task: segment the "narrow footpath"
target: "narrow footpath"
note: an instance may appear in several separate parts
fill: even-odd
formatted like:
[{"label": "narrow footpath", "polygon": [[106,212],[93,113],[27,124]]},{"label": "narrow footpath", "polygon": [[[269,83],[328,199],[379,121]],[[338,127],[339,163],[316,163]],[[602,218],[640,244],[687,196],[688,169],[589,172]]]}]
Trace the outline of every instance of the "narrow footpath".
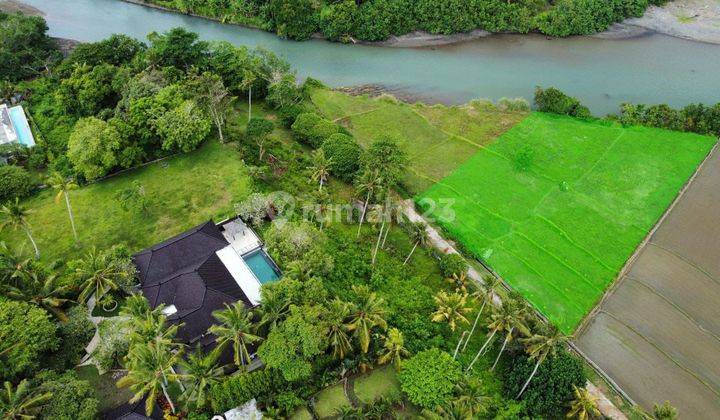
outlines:
[{"label": "narrow footpath", "polygon": [[[453,244],[446,239],[416,211],[414,203],[412,199],[407,199],[402,204],[403,212],[408,219],[412,222],[422,222],[426,224],[426,229],[430,243],[437,249],[444,254],[460,254],[453,245]],[[586,388],[591,395],[597,398],[598,408],[604,417],[616,420],[627,420],[626,415],[614,405],[595,385],[588,381],[586,384]],[[469,265],[468,277],[480,284],[484,284],[483,276],[494,275],[483,268],[482,273],[471,264],[467,264]],[[496,295],[496,304],[499,304],[499,299]]]}]

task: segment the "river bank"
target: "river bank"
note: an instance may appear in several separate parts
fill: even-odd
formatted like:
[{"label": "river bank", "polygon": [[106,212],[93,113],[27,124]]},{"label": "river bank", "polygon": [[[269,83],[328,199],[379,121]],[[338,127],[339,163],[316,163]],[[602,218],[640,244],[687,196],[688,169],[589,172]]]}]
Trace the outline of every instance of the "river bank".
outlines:
[{"label": "river bank", "polygon": [[[642,17],[629,19],[621,23],[614,24],[608,30],[589,36],[597,38],[619,40],[636,38],[657,33],[700,42],[720,44],[720,4],[714,0],[675,0],[663,6],[650,6]],[[447,35],[433,34],[423,31],[415,31],[399,36],[394,35],[383,41],[372,41],[351,40],[352,43],[387,47],[406,48],[435,47],[472,41],[494,35],[494,33],[479,29],[464,33],[459,33]],[[176,10],[139,0],[120,0],[125,2],[174,13],[206,19],[226,24],[219,19],[190,13],[182,13]],[[248,27],[254,29],[264,30],[256,26],[228,23],[231,25]],[[316,33],[312,39],[325,39],[320,33]]]}]

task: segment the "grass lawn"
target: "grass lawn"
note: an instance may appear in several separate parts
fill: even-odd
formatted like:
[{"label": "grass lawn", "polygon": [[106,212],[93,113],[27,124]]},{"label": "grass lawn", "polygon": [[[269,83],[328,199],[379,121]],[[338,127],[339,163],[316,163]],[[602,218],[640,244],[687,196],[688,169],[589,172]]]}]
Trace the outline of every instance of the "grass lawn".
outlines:
[{"label": "grass lawn", "polygon": [[329,417],[335,415],[336,411],[342,407],[351,405],[347,398],[345,397],[342,382],[324,389],[316,395],[315,410],[321,418]]},{"label": "grass lawn", "polygon": [[455,201],[449,211],[436,210],[434,214],[442,226],[465,245],[467,249],[492,267],[509,283],[566,333],[571,333],[613,280],[625,262],[672,201],[716,141],[711,137],[640,127],[624,128],[604,122],[590,122],[535,112],[495,141],[474,155],[450,175],[421,194],[418,199],[451,199]]},{"label": "grass lawn", "polygon": [[380,135],[390,135],[398,139],[409,158],[409,170],[402,182],[411,194],[418,194],[448,175],[474,154],[528,115],[522,112],[504,112],[489,109],[476,103],[455,107],[448,107],[440,105],[407,104],[385,97],[372,98],[365,96],[353,96],[325,89],[314,89],[311,94],[311,100],[324,116],[346,127],[362,146],[367,146]]},{"label": "grass lawn", "polygon": [[356,377],[354,383],[354,390],[359,400],[365,403],[369,403],[383,396],[388,396],[400,393],[400,386],[395,369],[391,365],[374,369],[369,374]]},{"label": "grass lawn", "polygon": [[128,402],[132,396],[132,392],[127,388],[117,388],[116,384],[116,380],[112,378],[112,371],[99,376],[96,366],[89,365],[87,366],[80,366],[75,369],[80,379],[89,381],[95,391],[100,404],[99,410],[102,412],[116,407]]},{"label": "grass lawn", "polygon": [[[233,214],[233,205],[250,193],[250,180],[236,151],[212,139],[194,152],[178,156],[72,191],[70,197],[74,212],[81,245],[74,244],[64,203],[55,204],[53,191],[46,190],[23,202],[32,212],[28,218],[43,259],[47,260],[72,258],[83,254],[91,245],[103,249],[114,244],[125,244],[134,252],[166,239],[211,218],[218,220]],[[116,191],[130,186],[136,180],[144,187],[150,205],[147,214],[135,211],[124,211],[114,197]],[[24,244],[27,252],[31,251],[29,242],[22,232],[2,231],[0,239],[12,244]]]}]

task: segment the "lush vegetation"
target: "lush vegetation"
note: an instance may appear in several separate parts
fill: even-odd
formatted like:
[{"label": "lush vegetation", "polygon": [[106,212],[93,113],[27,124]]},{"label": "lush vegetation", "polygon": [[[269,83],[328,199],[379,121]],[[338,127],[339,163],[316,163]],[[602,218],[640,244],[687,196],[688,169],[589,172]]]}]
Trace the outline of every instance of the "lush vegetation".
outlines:
[{"label": "lush vegetation", "polygon": [[665,0],[527,0],[515,1],[493,0],[328,0],[315,2],[310,0],[241,0],[229,2],[204,2],[180,0],[146,0],[150,3],[171,9],[213,18],[225,22],[258,27],[275,32],[280,36],[304,41],[319,31],[326,39],[348,42],[354,39],[377,41],[419,30],[435,34],[449,34],[481,29],[493,32],[515,32],[524,33],[536,31],[555,36],[565,36],[601,32],[611,24],[630,17],[641,16],[649,4],[662,4]]},{"label": "lush vegetation", "polygon": [[[475,285],[464,275],[467,269],[460,257],[437,258],[429,248],[426,226],[402,218],[396,192],[415,163],[408,139],[369,130],[359,136],[336,121],[337,101],[353,102],[320,88],[314,80],[298,88],[287,65],[269,53],[198,41],[197,35],[177,29],[150,35],[148,45],[120,36],[81,47],[38,78],[21,81],[11,89],[24,92],[39,145],[31,151],[8,150],[13,165],[49,187],[28,199],[22,188],[7,189],[14,197],[1,207],[0,288],[0,375],[5,383],[0,412],[4,417],[91,418],[118,401],[144,402],[148,414],[157,406],[167,417],[204,418],[254,397],[268,417],[281,417],[305,410],[351,417],[377,417],[414,410],[428,417],[495,418],[556,414],[575,398],[580,408],[584,377],[575,360],[561,352],[568,338],[539,319],[523,301],[502,291],[497,280]],[[134,290],[136,275],[130,254],[210,218],[232,215],[234,207],[252,222],[285,274],[281,280],[262,286],[262,305],[250,312],[241,302],[214,313],[217,348],[207,352],[178,343],[178,326]],[[507,100],[498,106],[481,102],[462,108],[406,106],[393,101],[358,98],[356,108],[381,106],[398,115],[416,115],[426,122],[420,129],[439,133],[450,142],[463,142],[452,121],[470,119],[464,127],[487,144],[499,127],[483,125],[478,115],[513,121],[527,116],[527,104]],[[342,380],[358,378],[358,401],[343,397]],[[277,13],[294,20],[292,2],[270,2]],[[538,398],[538,390],[548,378],[557,379],[551,394]],[[247,373],[254,351],[264,360],[264,369]],[[88,356],[83,350],[96,329],[100,341]],[[98,304],[105,319],[90,321],[91,306]],[[293,192],[293,206],[284,206],[279,191]],[[245,95],[253,102],[251,108],[233,99]],[[336,216],[333,204],[345,204],[343,217]],[[323,116],[311,113],[319,107],[325,97]],[[132,167],[157,158],[165,159],[137,168]],[[123,372],[116,384],[111,371]],[[75,368],[82,358],[92,365]],[[379,376],[368,373],[382,365]],[[533,368],[509,371],[515,365]]]},{"label": "lush vegetation", "polygon": [[625,128],[616,123],[601,121],[586,121],[535,112],[419,197],[422,205],[425,199],[454,199],[453,214],[445,214],[441,208],[433,210],[440,224],[465,245],[469,251],[489,264],[516,290],[565,332],[570,333],[595,304],[632,252],[659,218],[716,141],[712,137],[640,127]]},{"label": "lush vegetation", "polygon": [[373,140],[382,135],[393,137],[409,158],[408,165],[400,180],[401,188],[413,195],[418,194],[448,175],[474,154],[528,115],[529,105],[522,100],[503,99],[496,104],[481,99],[462,106],[448,107],[440,105],[428,106],[420,103],[412,105],[400,102],[391,97],[385,96],[374,98],[363,96],[353,96],[323,88],[314,88],[309,91],[312,102],[324,117],[339,124],[352,134],[361,146],[368,148]]}]

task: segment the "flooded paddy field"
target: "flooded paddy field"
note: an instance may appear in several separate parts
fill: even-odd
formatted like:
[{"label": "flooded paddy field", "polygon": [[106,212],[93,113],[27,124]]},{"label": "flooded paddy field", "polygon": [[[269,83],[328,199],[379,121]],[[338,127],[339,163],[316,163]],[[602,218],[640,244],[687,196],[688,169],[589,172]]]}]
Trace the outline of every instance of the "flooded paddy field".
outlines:
[{"label": "flooded paddy field", "polygon": [[720,418],[720,287],[720,154],[716,149],[703,165],[695,178],[639,253],[630,267],[579,334],[575,344],[640,405],[649,410],[656,403],[668,400],[679,409],[681,418]]}]

